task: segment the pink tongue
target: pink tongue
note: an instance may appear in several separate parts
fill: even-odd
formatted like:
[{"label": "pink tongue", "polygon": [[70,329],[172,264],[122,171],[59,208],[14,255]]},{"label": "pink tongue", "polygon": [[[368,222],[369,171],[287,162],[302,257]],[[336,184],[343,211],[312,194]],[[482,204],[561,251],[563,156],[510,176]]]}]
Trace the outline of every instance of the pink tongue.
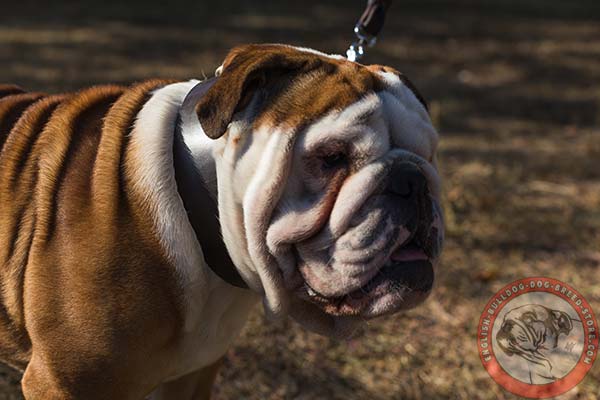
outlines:
[{"label": "pink tongue", "polygon": [[401,262],[421,260],[428,260],[427,255],[421,249],[415,248],[401,248],[392,253],[391,258],[392,261],[397,261]]}]

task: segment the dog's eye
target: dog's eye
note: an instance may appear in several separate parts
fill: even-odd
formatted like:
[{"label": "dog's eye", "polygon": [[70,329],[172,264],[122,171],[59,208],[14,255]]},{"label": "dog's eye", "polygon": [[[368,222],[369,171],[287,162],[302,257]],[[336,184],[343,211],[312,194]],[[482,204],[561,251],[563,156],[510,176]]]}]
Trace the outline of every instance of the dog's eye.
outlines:
[{"label": "dog's eye", "polygon": [[337,169],[346,166],[348,161],[346,154],[339,152],[335,152],[337,153],[332,153],[322,157],[322,164],[324,169],[328,170]]}]

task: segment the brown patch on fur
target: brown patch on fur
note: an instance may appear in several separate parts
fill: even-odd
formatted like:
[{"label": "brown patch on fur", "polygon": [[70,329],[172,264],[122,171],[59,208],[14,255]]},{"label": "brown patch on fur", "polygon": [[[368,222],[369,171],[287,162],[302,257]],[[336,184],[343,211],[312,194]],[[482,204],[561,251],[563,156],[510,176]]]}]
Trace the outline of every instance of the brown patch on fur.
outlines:
[{"label": "brown patch on fur", "polygon": [[26,108],[44,96],[40,93],[27,93],[25,94],[14,94],[3,97],[0,100],[0,148],[2,147],[9,133],[21,115],[22,115]]},{"label": "brown patch on fur", "polygon": [[196,111],[203,129],[210,138],[217,138],[224,134],[235,113],[247,107],[255,94],[259,94],[255,112],[255,126],[266,124],[273,126],[281,125],[294,129],[302,129],[331,110],[341,110],[368,94],[386,89],[386,84],[379,75],[379,71],[395,73],[427,109],[427,104],[414,85],[401,73],[390,67],[378,65],[367,66],[346,60],[304,51],[286,45],[246,45],[234,48],[227,56],[223,64],[222,72],[212,87],[196,106]]},{"label": "brown patch on fur", "polygon": [[363,65],[300,50],[285,45],[247,45],[234,48],[225,59],[222,73],[213,86],[197,105],[196,109],[201,125],[209,137],[214,138],[220,137],[225,131],[234,113],[246,106],[249,98],[257,92],[261,93],[255,120],[255,124],[283,125],[295,128],[302,128],[329,111],[336,109],[343,109],[369,93],[382,90],[386,87],[379,77]]},{"label": "brown patch on fur", "polygon": [[148,201],[131,187],[135,176],[128,175],[126,161],[128,137],[137,115],[153,90],[169,82],[151,81],[131,87],[105,86],[92,88],[70,95],[46,97],[40,100],[40,95],[11,95],[0,99],[0,126],[12,126],[0,153],[0,283],[0,360],[25,370],[23,388],[26,398],[143,398],[166,368],[165,360],[182,324],[182,306],[172,269],[153,231]]},{"label": "brown patch on fur", "polygon": [[55,108],[62,100],[62,96],[51,96],[37,102],[25,111],[13,129],[0,154],[0,205],[0,227],[0,272],[2,289],[0,299],[1,306],[0,319],[0,359],[4,360],[15,367],[22,367],[30,357],[29,349],[31,345],[29,338],[25,331],[23,311],[23,290],[24,268],[33,236],[35,214],[31,204],[37,176],[34,158],[29,154],[39,132],[47,122]]}]

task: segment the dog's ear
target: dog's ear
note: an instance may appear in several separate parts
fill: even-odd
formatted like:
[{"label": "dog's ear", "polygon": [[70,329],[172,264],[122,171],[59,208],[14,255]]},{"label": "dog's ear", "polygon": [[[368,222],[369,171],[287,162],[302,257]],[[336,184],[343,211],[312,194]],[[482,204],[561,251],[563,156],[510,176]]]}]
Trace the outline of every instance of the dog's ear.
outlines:
[{"label": "dog's ear", "polygon": [[396,75],[400,80],[414,95],[427,111],[429,111],[428,103],[422,95],[414,84],[409,80],[407,76],[392,67],[375,64],[368,66],[368,69],[375,72],[379,72],[390,73]]},{"label": "dog's ear", "polygon": [[429,111],[429,107],[427,102],[414,84],[409,80],[407,76],[401,73],[399,75],[400,80],[412,91],[415,96],[424,107],[427,111]]},{"label": "dog's ear", "polygon": [[569,315],[562,311],[556,310],[552,310],[552,314],[554,321],[554,323],[557,328],[558,333],[569,334],[573,328],[573,324],[571,319]]},{"label": "dog's ear", "polygon": [[512,357],[515,353],[510,343],[513,337],[512,330],[515,322],[509,320],[507,321],[505,320],[502,325],[496,336],[496,342],[499,346],[507,355]]},{"label": "dog's ear", "polygon": [[218,68],[219,74],[215,83],[196,105],[196,112],[200,123],[206,135],[213,139],[221,137],[225,133],[234,114],[247,106],[256,90],[265,87],[269,80],[276,76],[280,77],[286,73],[307,71],[317,67],[320,62],[317,57],[308,57],[301,53],[292,51],[289,47],[282,45],[247,45],[234,48],[227,56],[222,66]]}]

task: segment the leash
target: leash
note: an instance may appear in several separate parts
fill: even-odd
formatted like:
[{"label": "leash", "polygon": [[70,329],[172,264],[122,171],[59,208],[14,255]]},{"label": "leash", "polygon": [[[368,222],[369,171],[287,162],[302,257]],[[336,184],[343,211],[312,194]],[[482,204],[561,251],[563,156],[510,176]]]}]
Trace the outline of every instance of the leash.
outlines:
[{"label": "leash", "polygon": [[377,37],[383,27],[386,13],[391,3],[391,0],[368,0],[366,8],[353,29],[357,39],[351,44],[346,53],[348,61],[359,61],[364,55],[367,47],[373,46],[376,42]]}]

